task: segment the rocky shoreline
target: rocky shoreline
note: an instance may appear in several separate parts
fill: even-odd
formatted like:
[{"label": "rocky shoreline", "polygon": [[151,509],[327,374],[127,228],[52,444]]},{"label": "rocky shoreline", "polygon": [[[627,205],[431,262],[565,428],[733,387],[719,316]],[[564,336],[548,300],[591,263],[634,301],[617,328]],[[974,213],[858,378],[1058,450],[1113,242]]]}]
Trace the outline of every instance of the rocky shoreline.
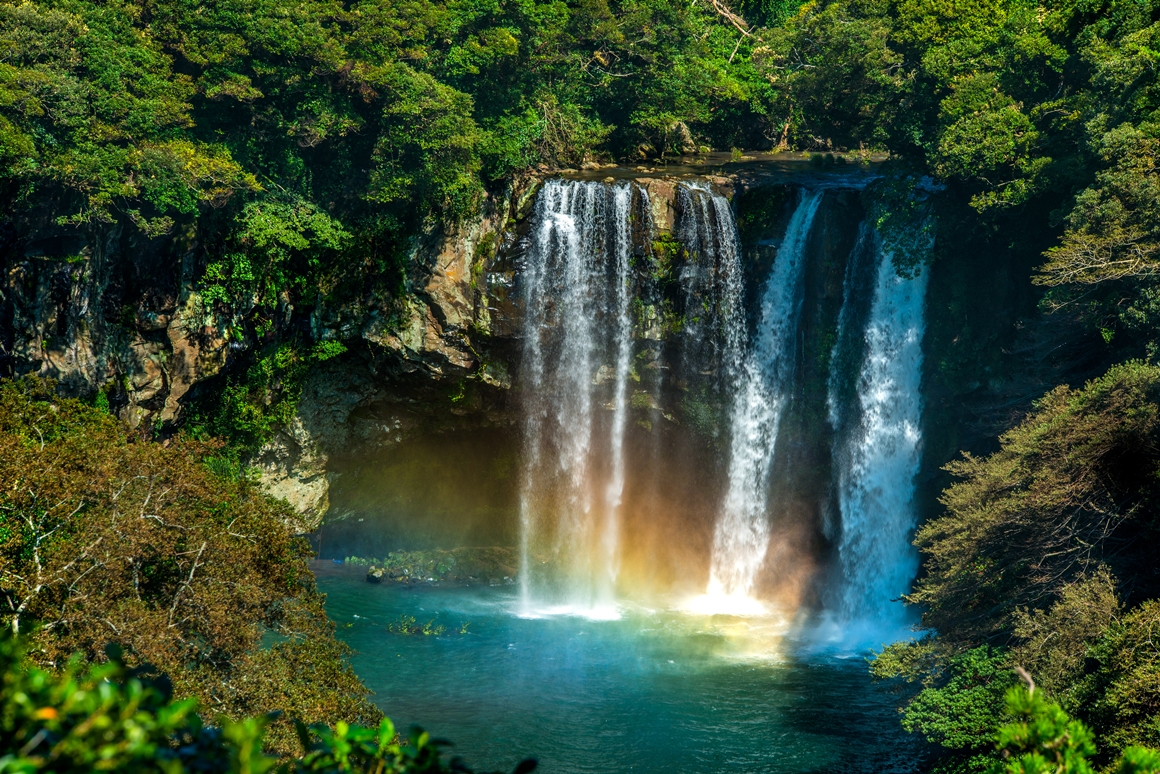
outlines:
[{"label": "rocky shoreline", "polygon": [[519,559],[517,549],[504,547],[461,547],[447,550],[407,551],[392,552],[384,559],[348,557],[343,560],[344,565],[367,566],[366,581],[375,584],[386,582],[408,585],[434,583],[461,585],[506,585],[514,583],[518,573]]}]

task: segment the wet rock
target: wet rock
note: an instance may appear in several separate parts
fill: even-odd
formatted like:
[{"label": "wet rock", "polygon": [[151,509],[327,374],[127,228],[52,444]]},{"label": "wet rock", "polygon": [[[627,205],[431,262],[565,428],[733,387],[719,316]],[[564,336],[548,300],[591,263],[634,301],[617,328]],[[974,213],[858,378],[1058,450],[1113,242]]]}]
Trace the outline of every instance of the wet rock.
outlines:
[{"label": "wet rock", "polygon": [[646,177],[638,179],[637,183],[643,187],[648,193],[649,206],[654,228],[658,231],[671,232],[675,225],[677,217],[676,204],[676,191],[678,183],[676,180]]},{"label": "wet rock", "polygon": [[507,585],[515,582],[519,561],[517,549],[507,547],[461,547],[447,550],[411,551],[393,552],[383,559],[365,559],[357,557],[346,557],[346,564],[368,565],[367,581],[374,583],[389,581],[406,584],[423,583],[447,583],[461,585]]},{"label": "wet rock", "polygon": [[[452,227],[432,227],[413,240],[402,292],[370,290],[356,297],[339,294],[309,310],[294,310],[285,296],[276,313],[278,326],[300,326],[308,341],[344,341],[351,354],[311,368],[294,417],[251,460],[266,491],[287,501],[299,515],[294,530],[315,527],[329,506],[329,466],[335,457],[396,444],[425,428],[513,422],[500,396],[512,389],[519,357],[519,338],[523,312],[517,291],[521,254],[543,176],[517,177],[504,192],[486,195],[477,214]],[[51,213],[40,213],[19,224],[24,252],[5,263],[0,285],[1,330],[11,331],[10,359],[17,373],[34,373],[57,379],[66,393],[85,396],[105,391],[114,409],[130,427],[167,432],[181,425],[184,408],[201,383],[221,376],[258,344],[237,317],[204,301],[198,289],[208,256],[193,223],[152,240],[125,224],[107,224],[83,232],[59,227]],[[645,177],[637,181],[649,192],[647,213],[641,200],[633,218],[636,259],[648,256],[654,235],[671,231],[676,221],[677,178]],[[653,298],[639,311],[639,337],[661,341],[664,318]],[[507,557],[504,572],[478,569],[489,580],[514,577],[515,560]],[[444,577],[438,572],[423,574],[416,565],[405,577]],[[617,165],[587,162],[585,170],[610,169]],[[609,380],[608,367],[593,374],[600,384]]]},{"label": "wet rock", "polygon": [[687,124],[681,121],[678,121],[669,126],[668,131],[671,140],[682,153],[689,154],[697,152],[698,147]]}]

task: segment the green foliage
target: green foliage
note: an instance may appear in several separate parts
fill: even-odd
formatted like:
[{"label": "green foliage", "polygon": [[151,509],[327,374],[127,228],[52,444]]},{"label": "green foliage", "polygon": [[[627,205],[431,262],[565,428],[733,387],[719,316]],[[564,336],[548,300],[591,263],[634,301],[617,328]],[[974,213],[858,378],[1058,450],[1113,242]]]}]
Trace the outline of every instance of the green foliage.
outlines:
[{"label": "green foliage", "polygon": [[1154,644],[1160,631],[1160,601],[1148,600],[1125,614],[1118,616],[1088,642],[1083,672],[1069,693],[1076,712],[1098,731],[1112,752],[1126,752],[1133,745],[1160,747],[1160,732],[1155,721],[1160,707],[1160,656]]},{"label": "green foliage", "polygon": [[389,623],[386,628],[389,633],[407,635],[440,636],[446,632],[446,626],[435,624],[433,619],[421,624],[417,623],[417,619],[413,616],[399,616],[396,621]]},{"label": "green foliage", "polygon": [[[705,147],[751,147],[768,143],[767,84],[751,61],[759,41],[746,21],[722,16],[714,7],[654,0],[567,0],[467,3],[309,0],[290,6],[275,0],[236,0],[208,5],[181,0],[128,0],[110,5],[92,0],[5,0],[0,6],[0,197],[20,225],[56,220],[67,235],[98,241],[123,228],[127,239],[158,240],[166,254],[192,261],[203,299],[236,343],[271,343],[287,338],[301,318],[324,304],[396,303],[405,285],[415,235],[476,213],[486,188],[501,189],[507,177],[535,167],[573,167],[592,159],[658,157]],[[796,9],[795,3],[761,1],[746,6],[760,24],[774,24]]]},{"label": "green foliage", "polygon": [[[1000,450],[985,458],[966,456],[947,468],[961,479],[943,492],[944,514],[923,524],[915,537],[927,567],[907,600],[924,605],[923,626],[933,632],[926,639],[887,648],[872,666],[876,676],[921,681],[924,687],[904,708],[904,725],[955,751],[939,765],[978,770],[986,754],[983,744],[1003,718],[1002,692],[1013,680],[1011,669],[1017,664],[1037,675],[1046,693],[1105,740],[1106,750],[1097,755],[1057,704],[1009,704],[1008,711],[1020,717],[1041,716],[1038,721],[1004,731],[1004,744],[1017,755],[1004,771],[1090,771],[1123,753],[1131,766],[1132,746],[1160,746],[1154,720],[1160,708],[1157,650],[1151,643],[1159,630],[1150,548],[1157,522],[1155,485],[1160,478],[1157,437],[1160,432],[1160,368],[1129,361],[1079,389],[1058,387],[1038,402],[1033,413],[1000,438]],[[1125,613],[1117,578],[1131,578],[1131,595],[1142,603]],[[1065,737],[1074,747],[1061,746],[1042,747],[1055,737]],[[1008,642],[1009,650],[997,651],[982,642]]]},{"label": "green foliage", "polygon": [[940,686],[925,687],[904,709],[902,724],[907,731],[920,733],[929,741],[952,751],[957,759],[964,760],[967,770],[980,770],[988,756],[987,750],[1003,718],[1005,692],[1016,680],[1004,652],[983,646],[949,657]]},{"label": "green foliage", "polygon": [[786,217],[785,213],[787,206],[792,200],[794,192],[789,186],[762,186],[743,193],[735,198],[735,217],[739,234],[744,242],[751,244],[774,238]]},{"label": "green foliage", "polygon": [[[9,633],[1,633],[0,644],[0,773],[27,774],[44,771],[60,774],[101,771],[168,774],[203,772],[207,774],[290,774],[358,772],[369,774],[445,774],[470,771],[457,760],[448,764],[442,758],[441,743],[416,727],[404,741],[385,717],[375,729],[338,722],[333,725],[295,723],[299,757],[278,759],[264,750],[266,732],[273,714],[233,721],[220,716],[211,727],[202,722],[196,700],[172,701],[169,680],[149,666],[128,668],[118,647],[109,646],[107,663],[85,665],[79,658],[71,658],[58,675],[28,664],[23,644]],[[535,769],[534,760],[525,760],[514,771],[525,774]]]},{"label": "green foliage", "polygon": [[1133,361],[1115,368],[1077,391],[1062,386],[1045,395],[1030,418],[1001,437],[1001,450],[984,459],[966,455],[946,468],[961,479],[942,494],[946,514],[926,523],[915,536],[928,568],[908,600],[925,606],[923,624],[956,641],[992,635],[1012,624],[1018,607],[1044,607],[1069,582],[1096,570],[1102,559],[1131,573],[1138,558],[1131,548],[1154,528],[1156,515],[1152,509],[1157,481],[1156,435],[1160,430],[1160,368]]},{"label": "green foliage", "polygon": [[761,109],[769,122],[768,139],[783,147],[831,148],[886,147],[896,129],[899,105],[908,100],[902,55],[891,47],[890,3],[831,2],[806,4],[784,26],[765,32],[763,44],[752,49],[752,65],[767,84]]},{"label": "green foliage", "polygon": [[[1156,344],[1158,223],[1155,165],[1156,124],[1160,101],[1154,57],[1160,30],[1154,2],[1037,5],[1021,0],[821,0],[782,17],[749,49],[749,67],[763,84],[751,79],[752,121],[762,124],[766,139],[779,146],[822,150],[889,149],[908,175],[938,177],[945,185],[940,215],[943,219],[978,219],[997,236],[995,249],[1012,249],[1029,230],[1040,237],[1036,252],[1049,248],[1039,281],[1052,288],[1045,308],[1079,312],[1091,328],[1111,332],[1104,337],[1138,355]],[[749,3],[756,18],[771,16]],[[1062,218],[1063,239],[1055,228]]]},{"label": "green foliage", "polygon": [[[1092,774],[1096,769],[1089,760],[1096,752],[1095,737],[1082,721],[1072,719],[1061,707],[1032,686],[1030,690],[1020,687],[1010,689],[1006,698],[1006,712],[1015,719],[999,731],[997,745],[1003,760],[992,765],[989,774]],[[1160,752],[1142,747],[1132,747],[1125,750],[1116,763],[1106,770],[1117,774],[1155,774],[1160,771]]]},{"label": "green foliage", "polygon": [[[0,635],[0,667],[4,679],[0,698],[0,771],[20,773],[42,771],[67,772],[115,771],[134,772],[179,772],[195,768],[197,759],[220,761],[223,770],[242,771],[238,760],[261,723],[229,724],[220,730],[203,728],[195,700],[170,701],[171,688],[165,678],[149,675],[149,670],[132,670],[125,665],[118,648],[110,646],[108,662],[86,667],[79,658],[70,659],[59,676],[24,664],[25,652],[9,631]],[[232,752],[226,748],[226,738],[240,743]]]},{"label": "green foliage", "polygon": [[873,182],[863,192],[864,206],[885,251],[891,254],[894,267],[901,277],[914,277],[932,258],[931,247],[934,241],[934,223],[927,194],[920,189],[920,180],[911,175],[887,175]]},{"label": "green foliage", "polygon": [[295,416],[304,380],[313,365],[341,356],[347,351],[346,345],[338,341],[323,341],[315,344],[308,350],[294,342],[285,342],[267,347],[255,355],[243,375],[227,377],[225,387],[202,402],[191,406],[186,419],[186,432],[192,436],[200,438],[215,437],[226,441],[235,462],[238,456],[252,456]]},{"label": "green foliage", "polygon": [[[0,495],[0,598],[6,630],[28,634],[36,663],[60,670],[75,652],[91,661],[99,659],[105,642],[119,642],[129,665],[153,664],[168,675],[179,698],[194,697],[234,720],[279,709],[289,716],[272,724],[266,742],[277,750],[290,750],[295,736],[288,720],[377,722],[380,713],[366,700],[367,692],[344,660],[348,650],[336,640],[308,566],[310,545],[291,534],[296,516],[285,504],[266,497],[245,476],[218,476],[220,444],[175,440],[165,446],[132,438],[115,418],[78,400],[58,397],[50,384],[28,379],[0,382],[0,479],[10,483]],[[267,632],[278,634],[278,643],[262,648],[262,638]]]},{"label": "green foliage", "polygon": [[886,680],[900,678],[909,683],[920,681],[927,687],[933,686],[935,679],[940,678],[948,655],[947,651],[936,638],[928,636],[920,640],[905,640],[887,646],[870,661],[870,672],[875,679]]},{"label": "green foliage", "polygon": [[[578,166],[587,157],[597,155],[598,149],[607,140],[612,128],[604,125],[600,120],[586,114],[580,106],[567,102],[562,103],[556,95],[548,93],[537,99],[528,114],[533,117],[524,153],[529,155],[528,162],[535,160],[549,163],[555,166],[568,167]],[[509,169],[519,169],[513,162],[508,164]],[[495,173],[503,169],[496,164]]]},{"label": "green foliage", "polygon": [[105,413],[110,413],[110,406],[107,392],[102,390],[95,395],[93,402],[94,408]]},{"label": "green foliage", "polygon": [[[706,388],[702,388],[698,390],[686,392],[681,401],[681,411],[684,422],[696,432],[707,438],[716,438],[721,435],[727,409],[720,399]],[[651,402],[645,408],[651,408]]]},{"label": "green foliage", "polygon": [[1016,720],[1000,729],[997,745],[1005,760],[992,767],[993,774],[1037,774],[1049,772],[1066,772],[1070,774],[1095,774],[1087,758],[1096,752],[1093,735],[1082,722],[1072,719],[1056,704],[1045,699],[1043,693],[1020,688],[1011,688],[1006,697],[1006,710]]},{"label": "green foliage", "polygon": [[[166,233],[176,220],[228,205],[241,233],[249,230],[247,208],[263,191],[288,192],[320,210],[340,210],[342,223],[360,221],[370,207],[385,206],[412,225],[432,210],[453,219],[475,208],[484,183],[538,163],[568,166],[605,151],[664,153],[676,149],[682,124],[699,134],[729,131],[714,114],[746,114],[754,85],[760,84],[726,21],[712,10],[651,0],[620,5],[597,2],[442,4],[424,0],[403,4],[365,0],[346,7],[326,0],[312,0],[289,9],[271,0],[249,0],[205,8],[180,0],[114,5],[22,0],[0,8],[0,36],[7,54],[0,77],[0,172],[32,191],[55,184],[81,195],[81,211],[63,215],[70,222],[110,221],[121,210],[150,235]],[[767,23],[782,18],[793,6],[758,4],[751,9]]]},{"label": "green foliage", "polygon": [[312,350],[311,355],[312,359],[317,362],[323,362],[340,356],[348,351],[346,345],[339,341],[330,340],[316,343]]},{"label": "green foliage", "polygon": [[1032,671],[1041,687],[1073,710],[1080,704],[1071,693],[1084,677],[1086,663],[1093,645],[1122,614],[1122,606],[1116,592],[1116,580],[1105,567],[1100,567],[1093,574],[1066,585],[1059,591],[1056,601],[1047,609],[1016,611],[1013,634],[1021,641],[1013,656],[1016,661]]},{"label": "green foliage", "polygon": [[310,279],[315,276],[324,256],[340,251],[352,237],[335,220],[312,205],[304,201],[285,202],[273,200],[249,202],[238,215],[229,238],[236,251],[228,253],[220,260],[207,265],[203,279],[203,298],[209,302],[219,302],[245,310],[255,306],[269,316],[277,305],[281,295],[293,289],[299,297],[303,294]]},{"label": "green foliage", "polygon": [[92,228],[117,220],[151,238],[197,233],[205,297],[243,334],[278,337],[293,317],[332,298],[400,293],[411,239],[420,230],[476,212],[484,188],[537,165],[573,167],[587,159],[660,157],[701,148],[795,147],[824,152],[890,150],[907,178],[938,177],[946,184],[940,218],[981,217],[1008,237],[1027,225],[1003,214],[1036,207],[1040,250],[1058,240],[1045,213],[1063,218],[1064,234],[1043,268],[1051,304],[1081,308],[1111,342],[1143,352],[1160,313],[1160,291],[1154,286],[1158,227],[1154,168],[1158,95],[1153,58],[1159,29],[1151,3],[1038,6],[1023,0],[745,0],[738,4],[587,0],[463,3],[307,0],[290,7],[272,0],[238,0],[206,7],[183,0],[105,4],[86,0],[13,0],[0,5],[0,175],[10,211],[46,206],[61,223]]}]

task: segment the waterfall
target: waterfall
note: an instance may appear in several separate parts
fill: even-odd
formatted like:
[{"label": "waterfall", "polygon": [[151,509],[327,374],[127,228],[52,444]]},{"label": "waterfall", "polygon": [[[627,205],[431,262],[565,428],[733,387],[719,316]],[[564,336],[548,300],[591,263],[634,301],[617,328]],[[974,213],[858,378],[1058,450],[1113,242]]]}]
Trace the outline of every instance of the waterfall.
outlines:
[{"label": "waterfall", "polygon": [[680,184],[677,194],[681,217],[677,227],[678,239],[684,248],[687,259],[680,276],[683,300],[684,321],[681,343],[685,370],[699,376],[712,375],[717,377],[715,386],[722,390],[730,389],[740,369],[746,328],[743,304],[743,277],[740,242],[730,204],[726,198],[699,182]]},{"label": "waterfall", "polygon": [[611,474],[605,492],[605,522],[602,528],[602,596],[610,597],[617,572],[617,545],[619,538],[619,516],[625,482],[624,439],[628,416],[628,383],[632,357],[632,322],[630,314],[630,267],[631,233],[629,218],[632,194],[628,184],[613,188],[613,242],[614,280],[613,285],[615,357],[613,401],[613,416],[609,459]]},{"label": "waterfall", "polygon": [[846,405],[850,398],[847,387],[848,375],[852,370],[849,366],[852,358],[861,356],[861,343],[853,340],[857,332],[854,327],[864,322],[859,318],[857,308],[860,304],[860,295],[865,289],[862,284],[862,275],[870,258],[878,258],[876,237],[873,229],[867,222],[861,222],[856,243],[847,260],[843,285],[843,295],[838,318],[835,343],[831,349],[826,401],[827,416],[833,430],[840,435],[845,431]]},{"label": "waterfall", "polygon": [[[802,189],[757,300],[752,337],[747,336],[741,245],[729,201],[699,182],[681,182],[675,189],[679,251],[662,242],[646,265],[634,263],[634,234],[649,230],[647,193],[633,184],[550,180],[536,199],[519,278],[523,315],[520,394],[523,410],[523,465],[519,487],[521,604],[525,616],[557,612],[614,618],[622,547],[622,521],[634,536],[642,520],[623,516],[627,491],[632,502],[664,480],[658,450],[680,433],[715,433],[728,423],[728,465],[716,511],[707,593],[691,603],[691,610],[715,613],[764,611],[753,598],[771,540],[770,485],[786,411],[799,385],[797,356],[810,235],[824,192]],[[824,407],[834,431],[832,452],[836,509],[821,531],[836,544],[841,578],[828,605],[845,632],[866,621],[877,627],[903,623],[903,611],[892,601],[905,591],[918,566],[908,540],[915,524],[914,483],[919,463],[920,386],[925,272],[906,279],[895,272],[891,251],[865,223],[847,260]],[[628,434],[634,419],[650,436],[655,459],[630,469]],[[660,404],[676,396],[684,403],[679,421]],[[639,405],[632,389],[643,373],[650,391]]]},{"label": "waterfall", "polygon": [[[562,605],[592,614],[609,613],[617,571],[619,512],[625,479],[623,443],[628,415],[628,384],[632,355],[630,300],[631,205],[634,192],[628,183],[613,185],[554,180],[546,182],[538,197],[523,274],[524,329],[522,369],[525,457],[520,496],[520,591],[525,613],[537,604]],[[549,554],[554,575],[539,571],[536,552]]]},{"label": "waterfall", "polygon": [[[844,622],[863,622],[876,628],[900,628],[905,622],[905,609],[895,600],[906,592],[918,568],[918,558],[909,541],[916,519],[914,500],[915,479],[920,463],[921,374],[926,272],[922,268],[911,278],[900,277],[890,254],[876,234],[872,236],[877,260],[877,275],[864,336],[864,346],[856,390],[855,416],[846,420],[850,429],[836,435],[835,462],[841,519],[841,534],[838,544],[842,582],[837,612]],[[839,402],[833,394],[831,406]],[[841,367],[835,358],[832,368]]]},{"label": "waterfall", "polygon": [[755,339],[740,368],[732,412],[730,458],[726,492],[715,531],[708,594],[709,599],[747,600],[751,595],[768,547],[770,528],[767,511],[768,484],[780,422],[791,392],[807,238],[823,194],[819,191],[802,191],[763,291]]}]

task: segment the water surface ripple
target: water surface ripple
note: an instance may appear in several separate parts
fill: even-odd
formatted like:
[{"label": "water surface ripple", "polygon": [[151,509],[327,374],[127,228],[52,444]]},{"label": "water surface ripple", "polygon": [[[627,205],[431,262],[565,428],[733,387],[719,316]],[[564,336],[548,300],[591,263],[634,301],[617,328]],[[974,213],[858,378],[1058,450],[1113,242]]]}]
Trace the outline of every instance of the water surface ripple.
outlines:
[{"label": "water surface ripple", "polygon": [[[812,654],[800,635],[784,637],[786,626],[776,619],[710,618],[623,604],[621,618],[609,621],[567,616],[521,618],[515,587],[473,589],[368,585],[353,571],[319,566],[319,583],[341,637],[357,650],[352,666],[375,693],[374,700],[400,727],[415,724],[455,742],[453,751],[474,767],[510,770],[522,756],[538,757],[541,772],[568,774],[607,772],[819,772],[910,772],[920,770],[918,743],[900,730],[893,695],[868,679],[863,654]],[[385,627],[403,615],[448,627],[442,636],[390,634]]]}]

